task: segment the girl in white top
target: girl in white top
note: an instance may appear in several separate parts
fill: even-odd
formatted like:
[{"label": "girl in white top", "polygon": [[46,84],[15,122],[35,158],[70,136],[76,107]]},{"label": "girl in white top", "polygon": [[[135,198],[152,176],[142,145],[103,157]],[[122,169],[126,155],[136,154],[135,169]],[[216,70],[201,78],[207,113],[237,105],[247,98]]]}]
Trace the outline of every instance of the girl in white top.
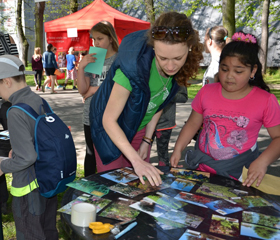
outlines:
[{"label": "girl in white top", "polygon": [[221,52],[223,48],[229,40],[228,35],[228,31],[222,26],[213,26],[215,27],[208,28],[205,35],[204,42],[205,52],[211,54],[211,60],[210,64],[206,70],[203,77],[202,83],[203,87],[206,84],[213,83],[214,81],[215,75],[218,71],[219,67],[219,61]]}]

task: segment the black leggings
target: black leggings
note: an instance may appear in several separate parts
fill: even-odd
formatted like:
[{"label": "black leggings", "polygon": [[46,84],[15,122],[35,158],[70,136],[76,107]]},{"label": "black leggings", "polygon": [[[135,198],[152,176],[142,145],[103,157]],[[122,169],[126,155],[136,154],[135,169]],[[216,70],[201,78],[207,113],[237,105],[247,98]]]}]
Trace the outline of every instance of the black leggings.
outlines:
[{"label": "black leggings", "polygon": [[84,173],[85,177],[96,173],[96,160],[94,151],[93,142],[91,138],[91,135],[90,126],[86,125],[84,125],[84,132],[86,144],[86,151],[84,163]]},{"label": "black leggings", "polygon": [[35,70],[35,76],[34,74],[35,78],[35,80],[36,84],[40,87],[39,88],[41,87],[42,77],[42,71],[44,70]]}]

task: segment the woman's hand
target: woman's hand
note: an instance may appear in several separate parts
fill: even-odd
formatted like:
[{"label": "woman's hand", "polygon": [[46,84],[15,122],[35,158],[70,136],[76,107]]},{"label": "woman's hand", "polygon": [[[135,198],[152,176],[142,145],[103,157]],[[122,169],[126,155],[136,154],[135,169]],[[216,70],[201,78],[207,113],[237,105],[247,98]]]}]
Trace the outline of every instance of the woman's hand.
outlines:
[{"label": "woman's hand", "polygon": [[158,169],[149,163],[142,160],[140,161],[133,161],[132,164],[135,172],[138,176],[142,184],[145,184],[145,182],[143,178],[145,176],[148,180],[152,186],[159,186],[162,182],[160,175],[164,174]]},{"label": "woman's hand", "polygon": [[139,151],[137,151],[141,158],[141,159],[145,160],[147,158],[149,150],[150,150],[149,144],[143,141],[142,142],[138,150]]}]

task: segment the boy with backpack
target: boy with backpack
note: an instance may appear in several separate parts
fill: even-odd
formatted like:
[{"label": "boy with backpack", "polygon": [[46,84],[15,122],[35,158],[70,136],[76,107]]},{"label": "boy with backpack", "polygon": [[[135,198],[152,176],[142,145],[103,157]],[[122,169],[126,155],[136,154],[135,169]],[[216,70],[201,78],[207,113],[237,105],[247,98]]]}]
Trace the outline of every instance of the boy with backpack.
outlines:
[{"label": "boy with backpack", "polygon": [[[38,95],[31,91],[30,87],[26,84],[24,72],[25,68],[22,62],[16,57],[8,55],[4,55],[0,57],[0,96],[4,99],[9,100],[13,105],[8,114],[8,126],[12,150],[10,151],[8,159],[0,160],[0,175],[4,173],[12,173],[13,179],[11,189],[11,193],[13,197],[12,207],[16,230],[17,239],[36,239],[40,240],[45,239],[54,240],[58,239],[58,233],[56,226],[57,199],[56,195],[48,198],[44,197],[40,194],[41,185],[37,181],[37,176],[39,180],[39,174],[36,175],[36,162],[39,158],[39,151],[37,154],[34,144],[35,140],[35,121],[23,111],[13,106],[16,104],[20,104],[24,103],[30,106],[39,115],[46,113],[43,103],[43,99]],[[55,177],[49,173],[49,178]],[[72,138],[70,133],[70,140]]]}]

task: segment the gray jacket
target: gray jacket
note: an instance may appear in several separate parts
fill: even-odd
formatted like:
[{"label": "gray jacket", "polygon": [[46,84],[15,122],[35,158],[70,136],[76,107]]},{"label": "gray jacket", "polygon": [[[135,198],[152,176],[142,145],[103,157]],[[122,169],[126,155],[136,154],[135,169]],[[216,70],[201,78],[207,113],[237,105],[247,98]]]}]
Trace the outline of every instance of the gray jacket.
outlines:
[{"label": "gray jacket", "polygon": [[[1,170],[5,173],[12,173],[13,177],[12,186],[16,188],[20,188],[26,186],[34,180],[35,178],[34,164],[37,158],[37,154],[34,147],[34,133],[35,121],[21,110],[14,108],[8,112],[8,127],[10,135],[10,140],[13,152],[12,154],[12,158],[2,161],[0,166]],[[28,86],[17,91],[10,96],[9,100],[13,105],[19,103],[25,103],[29,105],[39,114],[43,113],[42,105],[42,101],[39,95],[31,91],[30,87]]]}]

